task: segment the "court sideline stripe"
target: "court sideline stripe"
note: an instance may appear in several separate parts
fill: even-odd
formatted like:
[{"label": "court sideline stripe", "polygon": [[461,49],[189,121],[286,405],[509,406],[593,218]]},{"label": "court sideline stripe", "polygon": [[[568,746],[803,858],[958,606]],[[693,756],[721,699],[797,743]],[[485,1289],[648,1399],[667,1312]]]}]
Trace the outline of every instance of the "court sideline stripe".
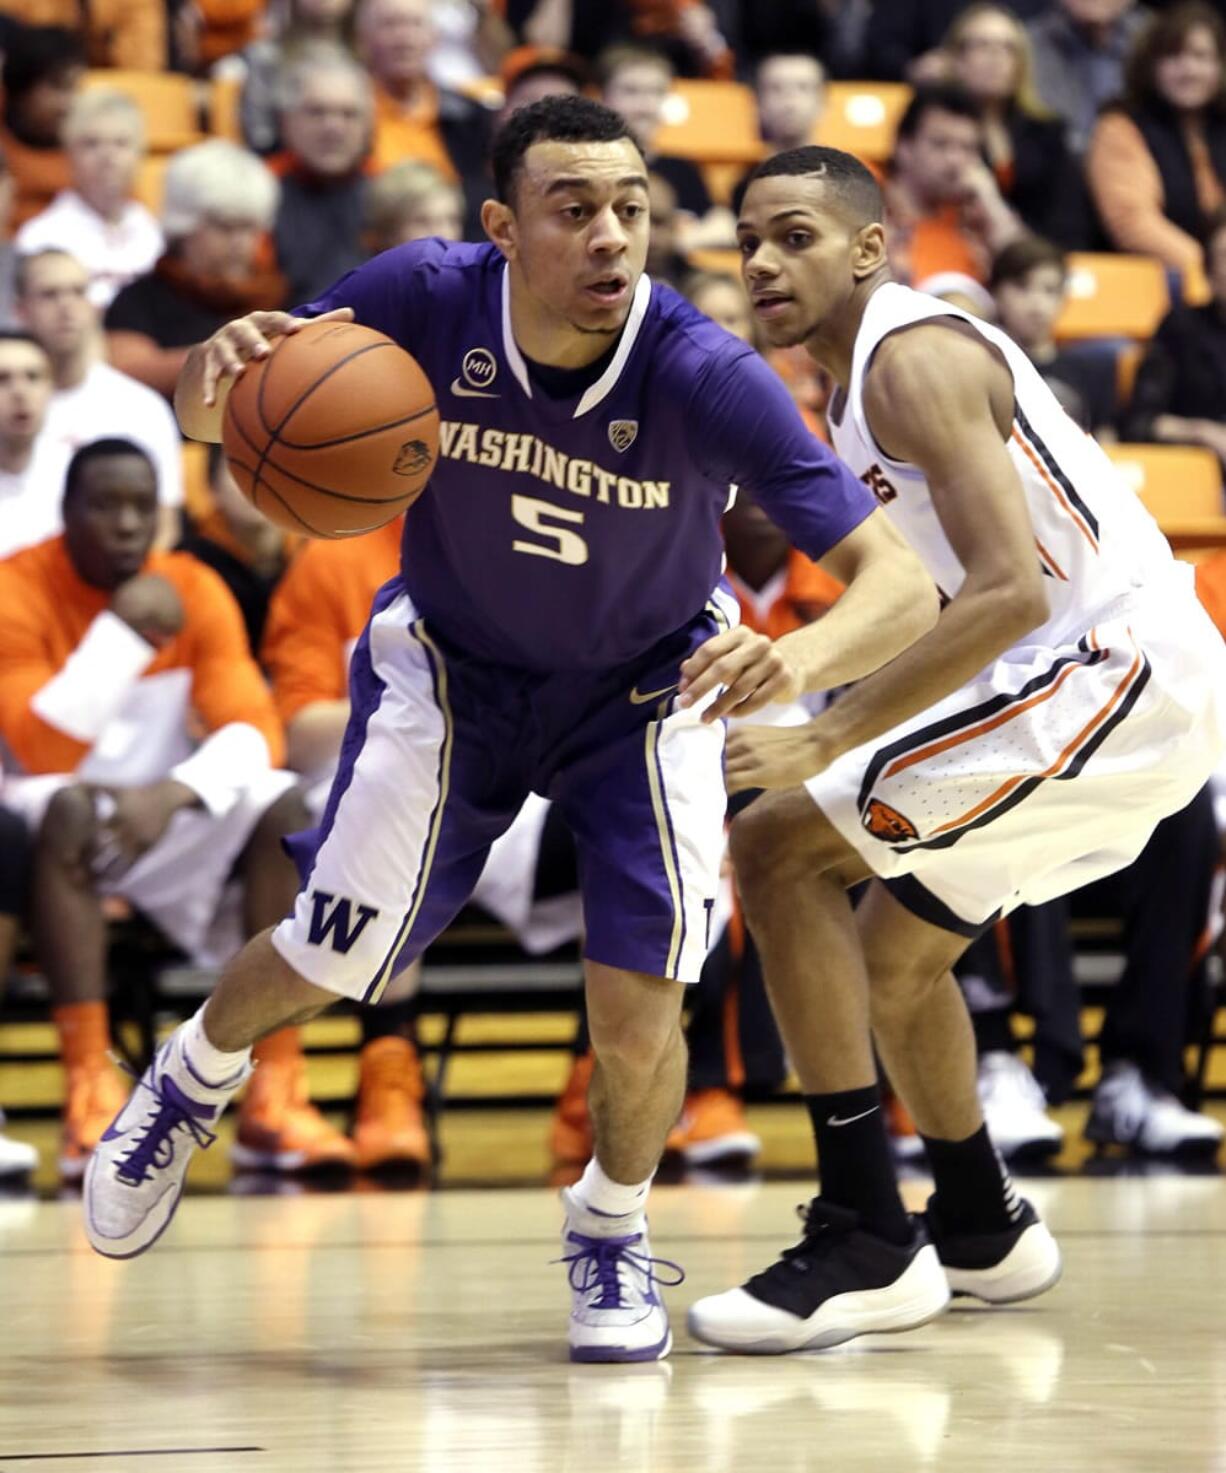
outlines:
[{"label": "court sideline stripe", "polygon": [[98,1451],[16,1454],[0,1453],[0,1469],[5,1463],[19,1462],[146,1457],[162,1457],[267,1452],[266,1448],[259,1446],[224,1446],[222,1447],[150,1449],[122,1449],[110,1451]]}]

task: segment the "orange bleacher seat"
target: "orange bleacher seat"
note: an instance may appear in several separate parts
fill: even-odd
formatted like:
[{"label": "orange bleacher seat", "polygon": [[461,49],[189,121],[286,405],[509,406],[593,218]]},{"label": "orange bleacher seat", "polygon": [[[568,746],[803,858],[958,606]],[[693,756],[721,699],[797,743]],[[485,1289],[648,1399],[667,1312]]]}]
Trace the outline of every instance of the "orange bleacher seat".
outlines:
[{"label": "orange bleacher seat", "polygon": [[124,92],[135,100],[144,116],[150,152],[167,153],[202,141],[196,85],[189,77],[174,73],[150,73],[111,69],[89,71],[84,86]]},{"label": "orange bleacher seat", "polygon": [[740,281],[740,253],[735,249],[704,248],[690,251],[687,258],[690,264],[695,270],[727,276]]},{"label": "orange bleacher seat", "polygon": [[1210,449],[1169,445],[1118,443],[1103,447],[1131,489],[1135,491],[1178,551],[1226,545],[1226,505],[1223,500],[1223,482],[1220,461]]},{"label": "orange bleacher seat", "polygon": [[912,89],[904,84],[871,82],[829,82],[826,87],[825,105],[813,138],[814,143],[843,150],[869,162],[882,163],[891,156],[898,122],[912,95]]},{"label": "orange bleacher seat", "polygon": [[752,90],[741,83],[678,79],[665,103],[664,122],[655,139],[656,150],[662,155],[686,157],[699,163],[736,163],[747,165],[757,161],[763,150],[758,136],[756,108]]},{"label": "orange bleacher seat", "polygon": [[1063,341],[1113,335],[1145,341],[1151,336],[1171,305],[1166,274],[1161,264],[1154,258],[1119,254],[1072,253],[1069,257],[1069,292],[1066,305],[1056,325],[1056,337]]},{"label": "orange bleacher seat", "polygon": [[160,216],[164,199],[166,171],[170,155],[162,154],[154,154],[145,158],[139,166],[134,188],[135,198],[155,215]]},{"label": "orange bleacher seat", "polygon": [[243,82],[239,77],[214,78],[209,87],[207,115],[210,134],[240,144],[244,142],[240,119],[240,105]]}]

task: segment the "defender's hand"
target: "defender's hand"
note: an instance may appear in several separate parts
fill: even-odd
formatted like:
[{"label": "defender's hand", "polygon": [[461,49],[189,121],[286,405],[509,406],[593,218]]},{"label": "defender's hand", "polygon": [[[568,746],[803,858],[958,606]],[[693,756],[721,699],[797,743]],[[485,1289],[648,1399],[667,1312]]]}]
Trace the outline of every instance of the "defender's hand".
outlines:
[{"label": "defender's hand", "polygon": [[797,787],[823,770],[830,760],[823,748],[819,734],[813,724],[788,727],[747,726],[730,732],[727,739],[725,763],[726,785],[729,793],[751,789],[783,789]]},{"label": "defender's hand", "polygon": [[313,319],[299,318],[282,311],[257,311],[223,325],[206,343],[201,382],[203,403],[210,408],[216,403],[219,387],[225,379],[238,380],[249,362],[267,357],[276,338],[291,335],[311,321],[352,321],[354,316],[353,309],[345,307],[336,309]]},{"label": "defender's hand", "polygon": [[773,703],[794,701],[804,688],[802,679],[771,640],[741,625],[708,640],[682,664],[679,700],[681,706],[692,706],[717,687],[724,686],[724,692],[701,714],[703,722],[710,723],[724,716],[747,716]]}]

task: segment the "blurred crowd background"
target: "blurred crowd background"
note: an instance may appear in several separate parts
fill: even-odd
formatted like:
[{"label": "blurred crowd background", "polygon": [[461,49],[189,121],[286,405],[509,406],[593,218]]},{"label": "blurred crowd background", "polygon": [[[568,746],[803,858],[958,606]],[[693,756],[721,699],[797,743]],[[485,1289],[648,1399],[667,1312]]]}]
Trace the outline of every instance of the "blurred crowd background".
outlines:
[{"label": "blurred crowd background", "polygon": [[[238,939],[281,915],[295,886],[278,841],[318,813],[347,716],[346,664],[375,588],[395,570],[400,524],[355,543],[307,545],[270,525],[238,493],[219,454],[181,440],[169,403],[188,349],[235,315],[307,301],[371,255],[426,236],[479,240],[490,136],[510,111],[551,93],[589,93],[626,116],[651,171],[651,274],[756,347],[733,240],[745,174],[769,153],[815,141],[855,151],[879,176],[897,278],[1001,326],[1023,346],[1073,418],[1109,445],[1125,494],[1140,494],[1195,571],[1203,600],[1226,631],[1226,1],[1018,0],[1013,5],[927,0],[0,0],[0,978],[10,975],[8,1017],[51,1017],[64,1074],[49,1101],[22,1088],[24,1055],[0,1053],[0,1097],[17,1117],[0,1139],[0,1175],[34,1168],[24,1116],[61,1111],[60,1172],[74,1180],[127,1088],[110,1061],[116,947],[138,933],[146,1022],[174,1007],[158,990],[159,968],[189,961],[204,979]],[[1051,1107],[1091,1091],[1084,1129],[1093,1144],[1150,1155],[1215,1154],[1223,1127],[1202,1101],[1217,995],[1221,846],[1212,790],[1161,827],[1135,869],[1090,893],[1012,917],[972,949],[961,972],[981,1043],[981,1091],[995,1139],[1009,1155],[1060,1151],[1068,1118]],[[238,1117],[235,1162],[272,1170],[430,1168],[432,1093],[421,1070],[416,1024],[432,977],[430,956],[392,1004],[362,1015],[360,1081],[350,1120],[310,1103],[301,1038],[292,1031],[268,1041]],[[743,1105],[779,1089],[788,1073],[729,877],[715,944],[690,1016],[691,1092],[669,1149],[692,1167],[754,1159],[760,1147]],[[534,958],[574,957],[581,936],[568,838],[544,803],[530,805],[490,862],[475,913],[507,940],[509,993],[535,985]],[[730,572],[747,621],[775,636],[821,616],[840,591],[743,500],[727,519]],[[548,1146],[559,1170],[583,1164],[591,1144],[583,1098],[590,1067],[580,1019]],[[801,350],[766,354],[819,437],[830,385]],[[1087,1032],[1087,984],[1106,979],[1103,1017]],[[123,557],[98,529],[106,516],[126,527]],[[913,1154],[916,1137],[896,1108],[899,1153]]]}]

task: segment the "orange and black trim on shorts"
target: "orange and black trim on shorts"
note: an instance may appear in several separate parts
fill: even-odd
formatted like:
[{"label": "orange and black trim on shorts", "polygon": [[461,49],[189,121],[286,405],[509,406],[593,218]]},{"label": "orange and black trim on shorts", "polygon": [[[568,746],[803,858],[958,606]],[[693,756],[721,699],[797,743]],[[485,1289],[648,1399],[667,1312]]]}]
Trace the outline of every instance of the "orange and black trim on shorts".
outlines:
[{"label": "orange and black trim on shorts", "polygon": [[1148,659],[1133,641],[1133,660],[1109,696],[1044,772],[1013,775],[968,811],[943,824],[921,840],[901,828],[895,837],[881,830],[880,809],[890,807],[872,793],[877,783],[954,747],[979,739],[1053,697],[1067,679],[1108,659],[1111,652],[1100,647],[1093,630],[1079,642],[1077,653],[1062,656],[1015,693],[998,695],[968,711],[951,716],[912,733],[878,752],[868,766],[857,800],[863,827],[901,853],[948,847],[969,831],[989,824],[1024,800],[1048,779],[1067,780],[1077,776],[1094,753],[1133,709],[1152,673]]}]

